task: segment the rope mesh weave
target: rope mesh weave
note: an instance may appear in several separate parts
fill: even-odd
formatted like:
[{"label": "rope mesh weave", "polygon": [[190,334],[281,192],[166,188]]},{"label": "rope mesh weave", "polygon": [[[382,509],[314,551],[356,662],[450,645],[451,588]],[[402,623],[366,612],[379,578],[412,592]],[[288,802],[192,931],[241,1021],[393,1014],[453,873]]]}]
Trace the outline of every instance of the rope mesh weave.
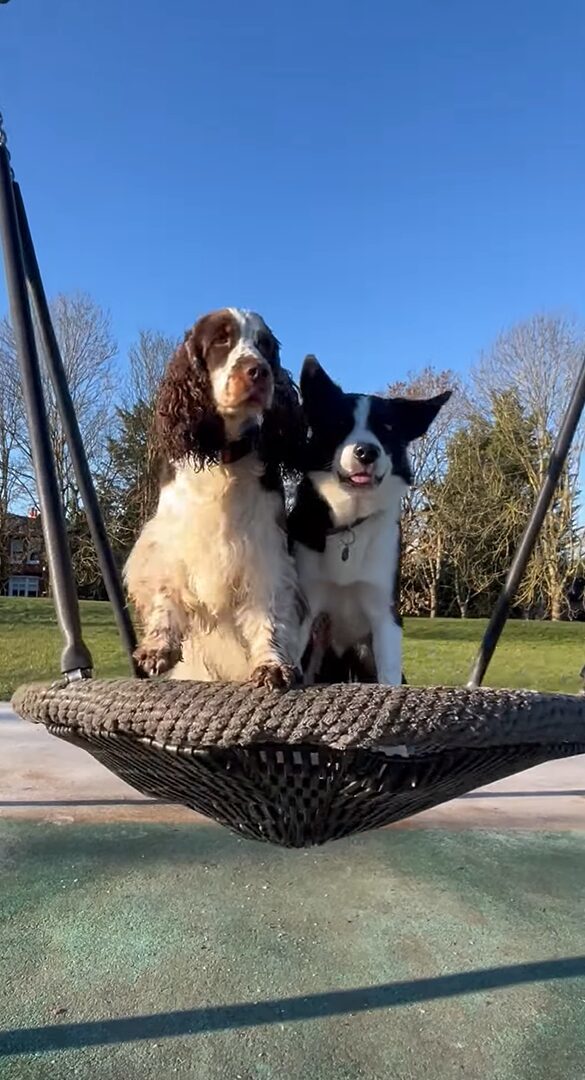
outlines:
[{"label": "rope mesh weave", "polygon": [[246,836],[286,846],[306,846],[389,824],[546,760],[585,752],[585,698],[520,691],[456,688],[392,688],[363,684],[316,687],[282,693],[251,689],[247,685],[121,679],[23,687],[14,695],[13,706],[22,717],[46,725],[49,731],[80,746],[143,794],[181,803]]}]

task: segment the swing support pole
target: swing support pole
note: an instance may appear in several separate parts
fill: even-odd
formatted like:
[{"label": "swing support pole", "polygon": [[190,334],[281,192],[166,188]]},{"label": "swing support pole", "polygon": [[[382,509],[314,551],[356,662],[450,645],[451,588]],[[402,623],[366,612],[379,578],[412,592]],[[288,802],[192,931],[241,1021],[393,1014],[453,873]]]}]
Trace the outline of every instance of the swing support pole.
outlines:
[{"label": "swing support pole", "polygon": [[55,394],[56,400],[94,547],[96,551],[107,594],[112,605],[121,641],[134,668],[133,654],[136,647],[136,638],[133,626],[125,601],[122,585],[108,537],[83,445],[82,439],[48,305],[19,185],[14,181],[14,196],[26,274],[28,281],[44,356]]},{"label": "swing support pole", "polygon": [[506,622],[510,607],[526,569],[567,459],[570,447],[585,406],[585,361],[584,357],[574,389],[558,433],[541,489],[520,541],[501,592],[486,629],[467,686],[471,688],[480,687]]},{"label": "swing support pole", "polygon": [[136,666],[133,657],[136,638],[90,472],[45,294],[20,190],[14,179],[0,113],[0,226],[8,294],[20,368],[32,457],[36,479],[51,582],[59,624],[65,644],[61,658],[61,669],[68,679],[88,677],[93,667],[92,658],[82,636],[78,599],[67,530],[54,461],[29,295],[32,297],[41,343],[92,538],[96,549],[105,586],[114,611],[120,635],[135,674]]},{"label": "swing support pole", "polygon": [[64,640],[64,647],[61,656],[61,671],[70,679],[90,676],[93,665],[91,655],[82,637],[79,608],[64,515],[60,500],[57,476],[52,451],[49,428],[25,275],[13,190],[11,170],[6,143],[2,140],[0,144],[0,229],[2,236],[6,278],[13,327],[19,359],[33,465],[36,477],[43,529],[58,621]]}]

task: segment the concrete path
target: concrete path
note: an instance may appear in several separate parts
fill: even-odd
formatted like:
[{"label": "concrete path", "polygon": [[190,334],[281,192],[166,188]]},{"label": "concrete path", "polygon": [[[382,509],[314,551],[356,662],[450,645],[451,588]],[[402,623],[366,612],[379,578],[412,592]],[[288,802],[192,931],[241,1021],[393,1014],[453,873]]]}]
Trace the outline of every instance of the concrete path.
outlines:
[{"label": "concrete path", "polygon": [[11,1080],[307,1080],[584,1080],[585,1068],[585,759],[545,765],[394,827],[308,851],[286,851],[243,840],[185,810],[144,800],[83,753],[3,711],[0,729],[0,1079]]}]

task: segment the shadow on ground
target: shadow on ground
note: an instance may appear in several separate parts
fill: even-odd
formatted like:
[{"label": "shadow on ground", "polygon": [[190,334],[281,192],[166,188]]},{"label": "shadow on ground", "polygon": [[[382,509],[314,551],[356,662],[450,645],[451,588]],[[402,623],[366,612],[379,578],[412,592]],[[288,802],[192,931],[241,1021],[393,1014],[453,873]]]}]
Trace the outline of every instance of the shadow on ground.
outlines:
[{"label": "shadow on ground", "polygon": [[0,899],[3,969],[10,976],[0,981],[2,1080],[33,1080],[41,1075],[133,1080],[244,1078],[248,1080],[355,1080],[360,1077],[441,1080],[582,1080],[585,1073],[585,998],[582,917],[585,901],[585,837],[581,834],[392,829],[306,851],[286,851],[240,839],[210,824],[163,825],[135,822],[82,825],[0,819]]},{"label": "shadow on ground", "polygon": [[585,976],[585,956],[467,972],[397,984],[389,984],[307,996],[252,1003],[235,1003],[229,1006],[178,1011],[147,1016],[126,1017],[110,1021],[99,1020],[91,1023],[53,1025],[48,1027],[0,1032],[0,1054],[5,1055],[83,1047],[207,1032],[336,1016],[349,1013],[391,1008],[461,995],[554,980]]}]

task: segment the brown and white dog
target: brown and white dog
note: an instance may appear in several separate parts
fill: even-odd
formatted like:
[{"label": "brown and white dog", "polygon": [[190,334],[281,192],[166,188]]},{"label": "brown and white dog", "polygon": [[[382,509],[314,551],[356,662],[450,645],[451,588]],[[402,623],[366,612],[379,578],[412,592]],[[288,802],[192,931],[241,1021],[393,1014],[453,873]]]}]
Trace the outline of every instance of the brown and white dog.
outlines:
[{"label": "brown and white dog", "polygon": [[173,678],[206,680],[251,681],[260,686],[285,687],[292,685],[299,659],[302,606],[294,563],[287,549],[282,474],[297,469],[305,440],[305,426],[297,392],[290,376],[280,365],[278,341],[259,314],[229,307],[203,316],[188,333],[169,364],[158,395],[156,418],[160,445],[171,464],[171,477],[161,490],[158,509],[142,531],[125,567],[127,587],[143,625],[143,637],[135,655],[144,673],[155,676],[170,671]]}]

